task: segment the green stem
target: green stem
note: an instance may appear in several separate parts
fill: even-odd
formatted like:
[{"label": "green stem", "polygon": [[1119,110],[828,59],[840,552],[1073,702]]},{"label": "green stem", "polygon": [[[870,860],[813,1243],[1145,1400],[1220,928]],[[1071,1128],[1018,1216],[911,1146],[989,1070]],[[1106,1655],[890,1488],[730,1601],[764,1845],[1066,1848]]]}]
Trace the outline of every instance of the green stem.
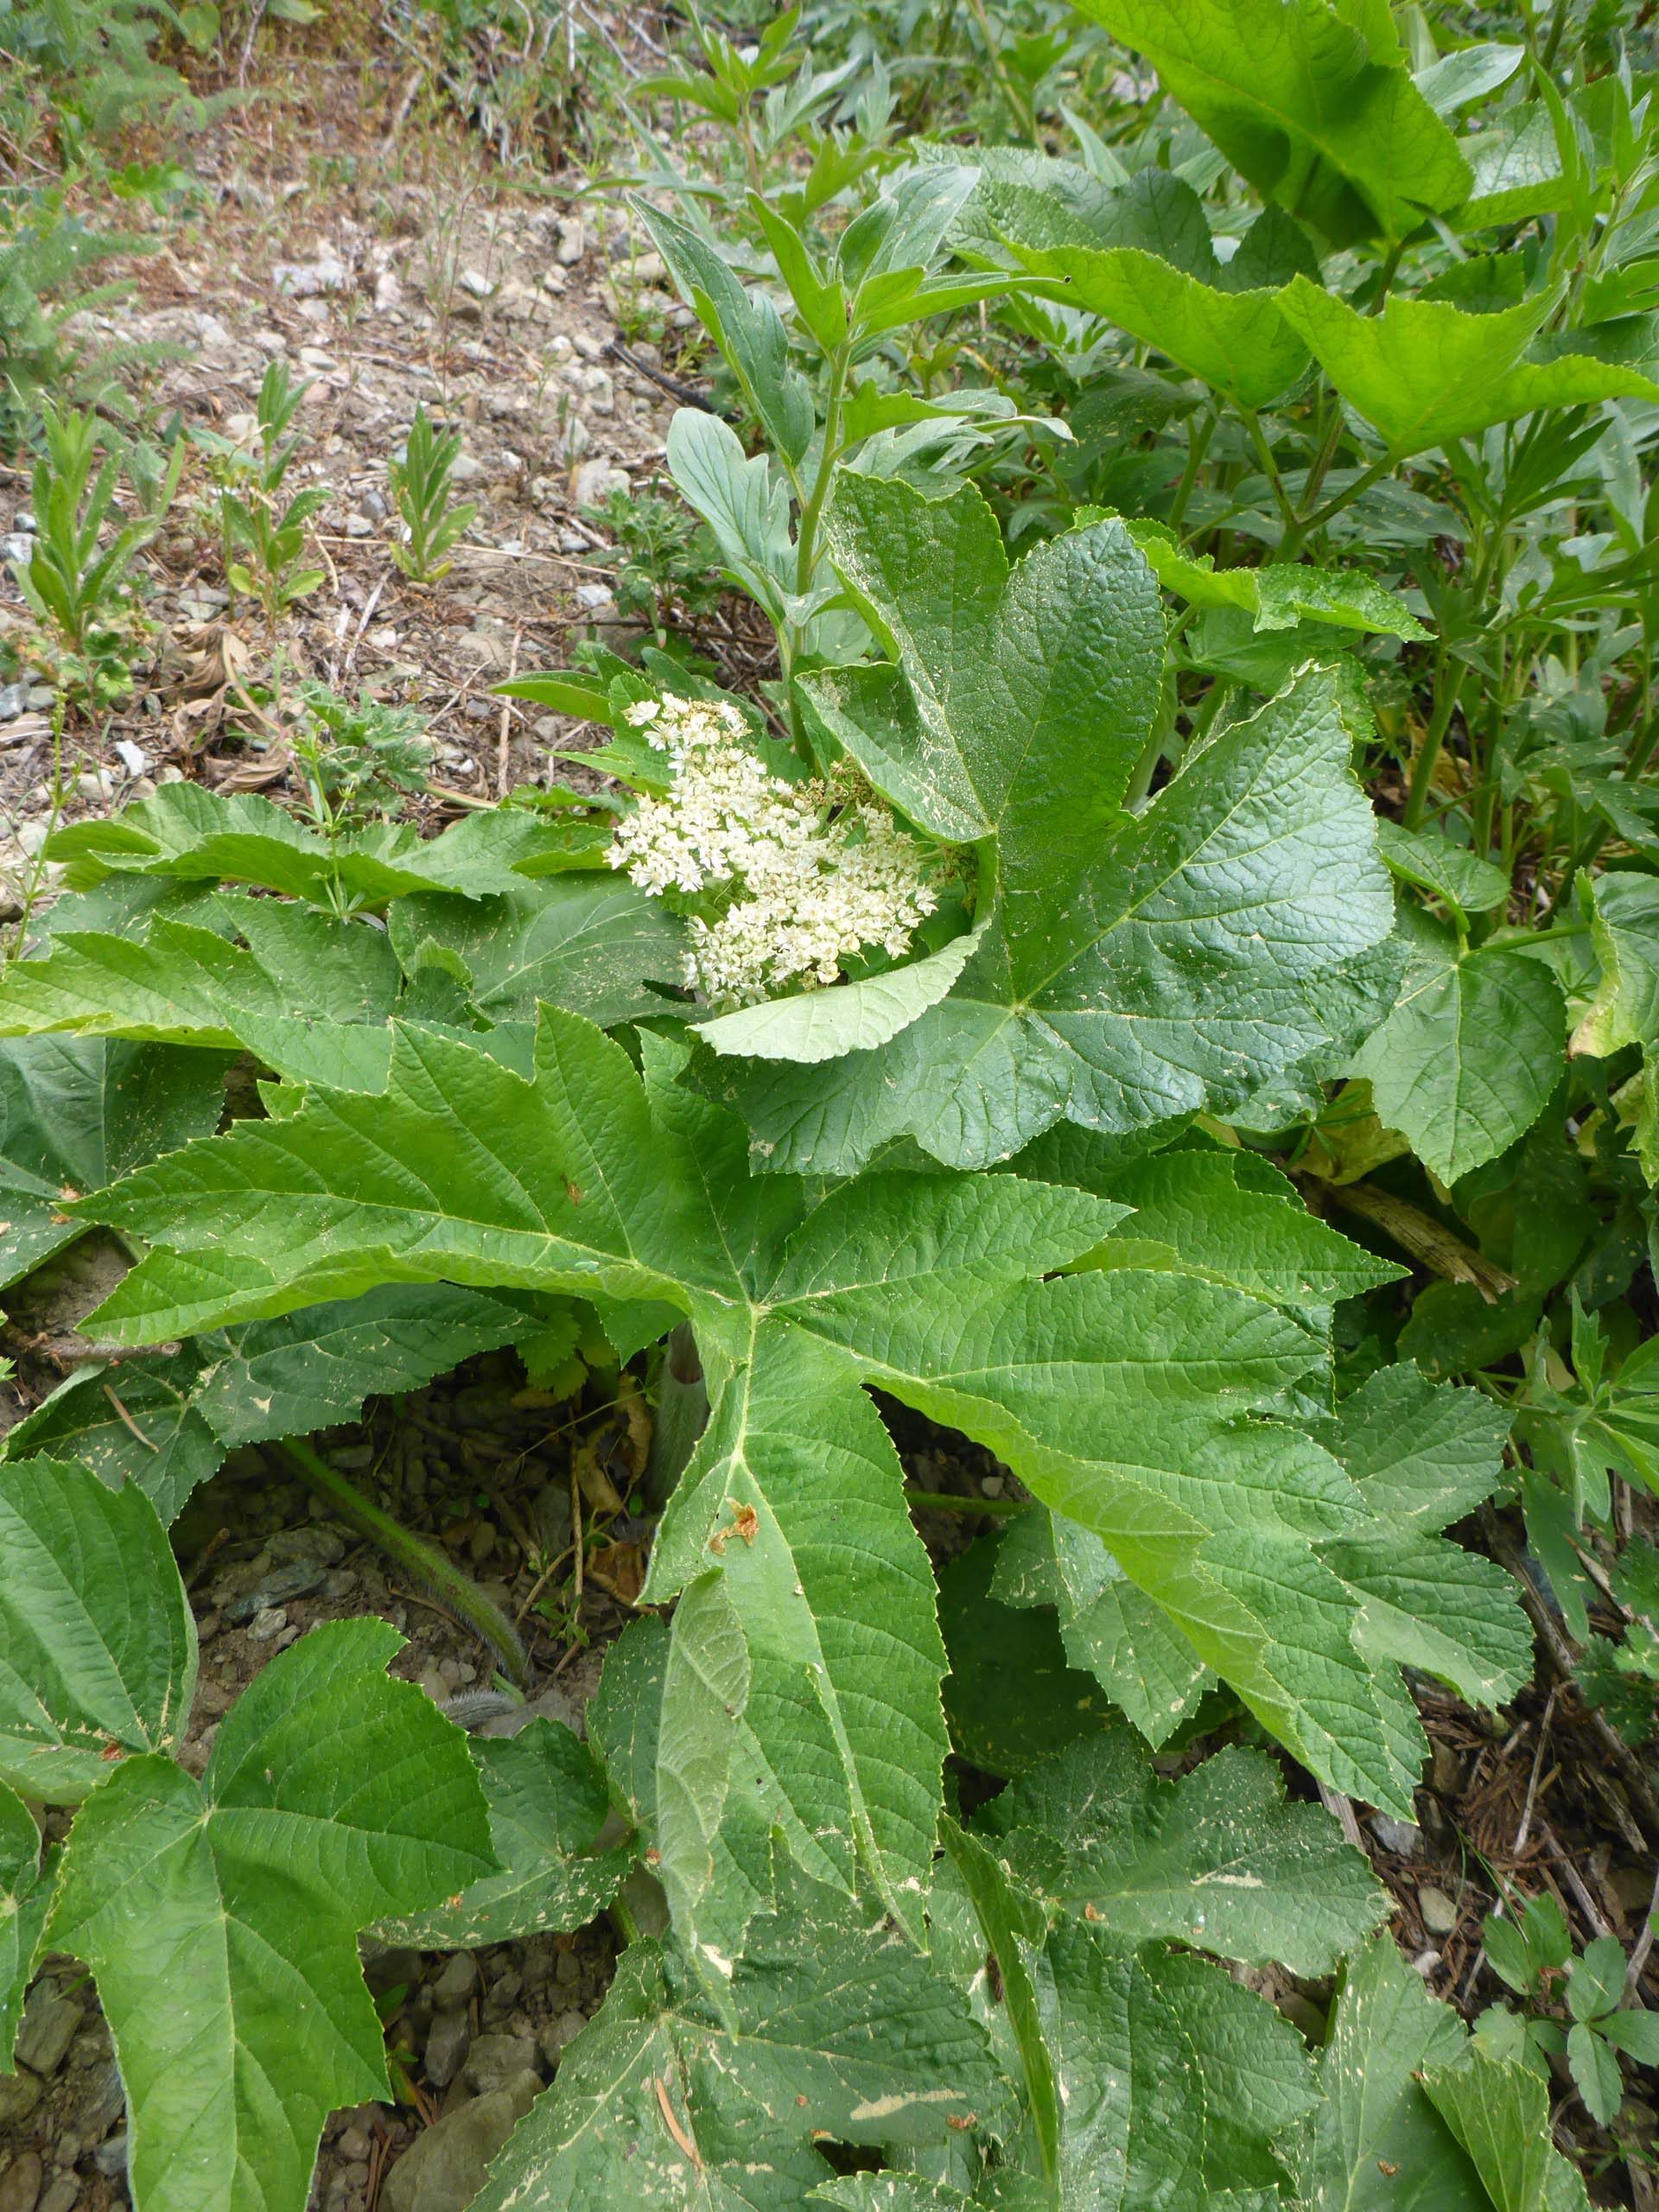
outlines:
[{"label": "green stem", "polygon": [[1444,656],[1437,664],[1434,703],[1428,725],[1413,765],[1409,789],[1403,817],[1406,829],[1415,829],[1421,825],[1447,730],[1461,690],[1462,671],[1452,683],[1446,683]]},{"label": "green stem", "polygon": [[412,1578],[424,1586],[489,1648],[514,1682],[523,1685],[528,1671],[527,1656],[512,1621],[436,1547],[422,1539],[368,1499],[332,1466],[303,1439],[289,1439],[274,1447],[287,1468],[338,1515]]},{"label": "green stem", "polygon": [[949,1513],[972,1516],[1010,1516],[1025,1510],[1028,1500],[982,1497],[977,1499],[952,1493],[936,1493],[914,1485],[905,1485],[904,1494],[906,1502],[913,1505]]},{"label": "green stem", "polygon": [[1255,410],[1241,409],[1253,448],[1268,481],[1286,526],[1287,540],[1294,534],[1297,528],[1297,518],[1270,447]]},{"label": "green stem", "polygon": [[1313,513],[1303,518],[1295,519],[1277,549],[1279,559],[1293,558],[1308,537],[1323,530],[1336,515],[1355,501],[1388,471],[1391,464],[1389,456],[1382,456],[1367,466],[1349,486]]},{"label": "green stem", "polygon": [[1186,459],[1169,518],[1170,526],[1179,534],[1182,527],[1185,512],[1201,467],[1217,425],[1217,413],[1211,408],[1189,434]]},{"label": "green stem", "polygon": [[816,558],[816,538],[837,459],[841,411],[846,377],[849,364],[850,345],[843,344],[830,357],[830,379],[823,432],[820,463],[812,492],[802,507],[798,546],[796,591],[804,596],[810,588]]}]

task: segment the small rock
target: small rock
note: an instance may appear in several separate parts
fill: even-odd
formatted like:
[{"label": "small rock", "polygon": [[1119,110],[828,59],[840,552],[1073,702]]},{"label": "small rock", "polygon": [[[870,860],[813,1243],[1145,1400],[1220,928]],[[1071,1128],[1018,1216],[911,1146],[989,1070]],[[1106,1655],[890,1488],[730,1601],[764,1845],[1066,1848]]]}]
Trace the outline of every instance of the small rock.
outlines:
[{"label": "small rock", "polygon": [[345,1540],[333,1529],[319,1526],[307,1526],[277,1532],[270,1538],[265,1547],[273,1560],[308,1560],[328,1567],[340,1560],[346,1550]]},{"label": "small rock", "polygon": [[320,372],[334,370],[339,363],[323,348],[315,346],[302,346],[298,350],[298,357],[302,365]]},{"label": "small rock", "polygon": [[566,2049],[588,2025],[587,2018],[581,2012],[572,2008],[560,2012],[543,2031],[540,2039],[540,2048],[543,2059],[550,2069],[556,2068]]},{"label": "small rock", "polygon": [[579,606],[597,619],[602,613],[615,613],[615,604],[610,588],[595,582],[588,582],[577,586],[574,595]]},{"label": "small rock", "polygon": [[93,2152],[93,2161],[99,2171],[111,2179],[118,2179],[126,2173],[129,2139],[127,2131],[124,2130],[111,2136]]},{"label": "small rock", "polygon": [[1414,1970],[1427,1981],[1441,1962],[1442,1954],[1439,1949],[1427,1948],[1414,1958],[1411,1962]]},{"label": "small rock", "polygon": [[1434,1740],[1432,1745],[1431,1786],[1437,1794],[1446,1798],[1455,1797],[1461,1789],[1463,1782],[1463,1764],[1451,1746],[1440,1740]]},{"label": "small rock", "polygon": [[376,311],[383,313],[402,307],[404,301],[403,287],[396,273],[389,270],[381,272],[375,280],[374,303]]},{"label": "small rock", "polygon": [[1377,1840],[1385,1850],[1401,1857],[1412,1858],[1420,1853],[1422,1840],[1421,1830],[1414,1825],[1382,1814],[1375,1814],[1370,1817],[1370,1825]]},{"label": "small rock", "polygon": [[474,298],[480,301],[487,299],[495,292],[496,286],[486,274],[474,269],[466,269],[460,273],[459,281],[461,288]]},{"label": "small rock", "polygon": [[629,264],[629,272],[633,280],[642,285],[659,284],[666,279],[667,272],[662,257],[653,250],[635,256]]},{"label": "small rock", "polygon": [[579,332],[575,334],[573,340],[575,351],[582,358],[591,363],[596,363],[603,359],[606,349],[604,342],[589,333]]},{"label": "small rock", "polygon": [[[222,1609],[225,1620],[237,1626],[257,1622],[258,1616],[292,1600],[312,1594],[321,1586],[325,1574],[323,1564],[314,1559],[298,1559],[264,1575],[251,1589],[227,1603]],[[277,1630],[270,1628],[265,1634],[275,1634]]]},{"label": "small rock", "polygon": [[35,534],[38,532],[38,522],[35,514],[28,507],[17,509],[14,519],[14,530],[23,534]]},{"label": "small rock", "polygon": [[0,559],[10,563],[26,563],[29,562],[34,550],[32,537],[27,533],[16,532],[8,534],[0,539]]},{"label": "small rock", "polygon": [[386,499],[378,488],[370,487],[360,495],[357,502],[358,511],[373,522],[386,519],[390,511]]},{"label": "small rock", "polygon": [[39,2104],[44,2090],[44,2085],[38,2076],[21,2068],[12,2075],[0,2075],[0,2135],[8,2128],[19,2126],[30,2116]]},{"label": "small rock", "polygon": [[116,741],[113,749],[130,775],[135,778],[146,775],[151,765],[149,755],[131,740],[124,738]]},{"label": "small rock", "polygon": [[[580,508],[601,507],[613,492],[627,493],[631,485],[626,472],[612,461],[597,456],[582,462],[575,470],[573,486],[574,503]],[[586,541],[578,537],[575,547],[564,548],[570,550],[585,549]]]},{"label": "small rock", "polygon": [[41,1980],[29,1995],[16,2043],[16,2057],[40,2075],[49,2077],[59,2069],[84,2020],[82,2008],[75,1999],[62,1993],[51,1981]]},{"label": "small rock", "polygon": [[331,1569],[325,1576],[321,1592],[325,1599],[338,1600],[351,1596],[359,1586],[359,1576],[352,1570],[341,1567]]},{"label": "small rock", "polygon": [[41,2200],[36,2212],[72,2212],[79,2201],[81,2191],[79,2181],[73,2172],[65,2172],[55,2177]]},{"label": "small rock", "polygon": [[447,2010],[436,2013],[425,2044],[423,2064],[428,2081],[435,2088],[443,2088],[455,2077],[472,2045],[472,2028],[466,2011]]},{"label": "small rock", "polygon": [[44,2176],[42,2162],[38,2153],[29,2149],[16,2158],[0,2178],[0,2212],[36,2212]]},{"label": "small rock", "polygon": [[109,800],[113,797],[117,787],[117,779],[107,770],[85,771],[75,779],[75,788],[81,798],[94,804]]},{"label": "small rock", "polygon": [[340,2158],[348,2161],[367,2160],[372,2154],[373,2139],[368,2130],[354,2121],[344,2130],[336,2140],[336,2150]]},{"label": "small rock", "polygon": [[476,1964],[470,1952],[457,1952],[449,1958],[432,1984],[433,1999],[441,2010],[448,2010],[464,2005],[472,1995],[478,1979]]},{"label": "small rock", "polygon": [[474,455],[463,452],[457,455],[451,472],[452,481],[458,484],[477,481],[486,474],[486,465]]},{"label": "small rock", "polygon": [[15,682],[0,687],[0,721],[10,721],[21,717],[28,709],[29,687],[27,682]]},{"label": "small rock", "polygon": [[561,267],[571,267],[581,260],[585,251],[586,244],[583,223],[579,214],[560,218],[556,226],[556,259]]},{"label": "small rock", "polygon": [[500,2033],[480,2035],[473,2042],[466,2063],[466,2075],[471,2085],[482,2095],[501,2088],[518,2074],[536,2069],[537,2050],[534,2040]]},{"label": "small rock", "polygon": [[281,1636],[288,1625],[286,1612],[280,1607],[268,1606],[261,1610],[248,1624],[247,1632],[252,1641],[270,1642]]},{"label": "small rock", "polygon": [[527,2073],[516,2078],[514,2083],[467,2102],[423,2132],[389,2171],[380,2200],[385,2212],[461,2212],[482,2187],[489,2164],[535,2098],[540,2086],[537,2076]]},{"label": "small rock", "polygon": [[594,414],[603,416],[615,414],[615,399],[613,381],[609,370],[594,365],[582,372],[581,387]]},{"label": "small rock", "polygon": [[1417,1891],[1419,1911],[1426,1931],[1432,1936],[1443,1936],[1451,1935],[1458,1925],[1460,1916],[1458,1904],[1444,1891],[1433,1885],[1422,1885]]},{"label": "small rock", "polygon": [[271,278],[278,293],[292,298],[307,298],[346,289],[348,274],[339,258],[325,255],[311,264],[281,262],[272,264]]}]

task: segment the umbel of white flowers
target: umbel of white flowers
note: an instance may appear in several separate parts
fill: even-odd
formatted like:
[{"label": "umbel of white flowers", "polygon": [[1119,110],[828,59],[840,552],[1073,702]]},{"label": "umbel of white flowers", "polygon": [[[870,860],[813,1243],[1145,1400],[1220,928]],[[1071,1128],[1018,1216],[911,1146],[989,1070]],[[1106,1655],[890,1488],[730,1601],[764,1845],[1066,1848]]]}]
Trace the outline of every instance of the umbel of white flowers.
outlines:
[{"label": "umbel of white flowers", "polygon": [[873,944],[896,959],[909,950],[912,932],[937,904],[922,849],[851,771],[792,784],[772,773],[745,745],[745,721],[734,705],[664,696],[628,708],[627,720],[671,760],[676,773],[666,797],[642,798],[615,831],[608,859],[650,894],[718,893],[724,901],[714,919],[690,917],[684,984],[716,1005],[750,1005],[785,987],[812,988],[837,982],[842,960]]}]

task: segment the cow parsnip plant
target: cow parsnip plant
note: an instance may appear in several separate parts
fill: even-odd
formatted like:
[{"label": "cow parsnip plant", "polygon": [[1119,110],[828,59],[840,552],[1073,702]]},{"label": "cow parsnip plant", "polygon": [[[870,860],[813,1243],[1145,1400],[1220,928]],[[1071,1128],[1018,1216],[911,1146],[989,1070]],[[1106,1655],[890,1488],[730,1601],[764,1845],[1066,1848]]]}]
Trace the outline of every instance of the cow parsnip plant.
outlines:
[{"label": "cow parsnip plant", "polygon": [[[1531,1637],[1507,1569],[1474,1547],[1478,1508],[1518,1503],[1570,1630],[1588,1637],[1586,1566],[1617,1535],[1614,1482],[1656,1486],[1640,1302],[1659,1147],[1659,943],[1644,455],[1656,428],[1649,93],[1618,54],[1546,52],[1537,25],[1483,44],[1322,0],[1090,0],[1090,13],[1160,73],[1163,99],[1069,126],[1077,151],[892,143],[810,92],[818,190],[758,188],[728,236],[690,204],[650,215],[666,264],[707,325],[753,434],[690,413],[669,440],[675,477],[779,634],[780,678],[760,702],[727,696],[661,650],[506,687],[607,728],[608,798],[475,814],[434,840],[384,824],[319,836],[271,803],[181,786],[54,838],[66,891],[0,981],[7,1281],[97,1224],[137,1256],[88,1327],[124,1357],[118,1404],[90,1367],[12,1430],[0,1471],[0,2019],[9,2030],[43,1945],[86,1961],[117,2038],[139,2212],[299,2212],[327,2110],[386,2087],[354,1935],[460,1947],[613,1916],[626,1948],[607,2001],[495,2164],[483,2208],[1301,2208],[1414,2202],[1563,2212],[1590,2200],[1554,2144],[1537,2038],[1464,2030],[1394,1948],[1384,1892],[1277,1750],[1331,1793],[1409,1819],[1426,1751],[1412,1676],[1497,1707],[1530,1678]],[[638,1619],[611,1649],[588,1728],[474,1745],[385,1669],[396,1639],[372,1622],[318,1630],[273,1662],[226,1719],[200,1778],[178,1764],[195,1645],[165,1527],[232,1447],[318,1430],[486,1348],[640,1357],[672,1334],[702,1368],[708,1422],[663,1504]],[[976,1439],[1025,1486],[1006,1523],[938,1573],[912,1517],[886,1401]],[[755,188],[791,131],[785,29],[756,61],[703,39]],[[1616,2127],[1630,2031],[1608,1955],[1596,1960],[1592,2112]],[[1330,2032],[1318,2051],[1226,1964],[1332,1980]],[[966,315],[987,384],[929,389],[926,328]],[[262,1071],[257,1105],[219,1131],[223,1072],[242,1053]],[[17,1796],[79,1808],[54,1856]],[[667,1907],[655,1937],[620,1893],[645,1877]]]}]

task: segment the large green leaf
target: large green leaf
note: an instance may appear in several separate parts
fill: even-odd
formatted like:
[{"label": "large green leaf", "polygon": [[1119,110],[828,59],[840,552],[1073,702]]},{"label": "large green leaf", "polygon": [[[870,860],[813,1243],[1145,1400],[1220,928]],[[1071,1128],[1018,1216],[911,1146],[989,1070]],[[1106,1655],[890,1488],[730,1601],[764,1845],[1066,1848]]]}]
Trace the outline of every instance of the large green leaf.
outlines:
[{"label": "large green leaf", "polygon": [[537,1933],[570,1931],[582,1927],[610,1904],[633,1861],[625,1847],[595,1848],[611,1808],[604,1777],[593,1755],[568,1728],[538,1716],[517,1735],[503,1738],[474,1738],[470,1745],[488,1806],[492,1847],[502,1867],[431,1910],[382,1922],[375,1931],[384,1942],[431,1949],[479,1948]]},{"label": "large green leaf", "polygon": [[794,2212],[830,2171],[814,2139],[884,2148],[949,2141],[952,2120],[988,2120],[1000,2094],[965,1999],[891,1931],[880,1910],[861,1910],[834,1893],[798,1880],[787,1891],[787,1909],[755,1923],[727,1992],[732,2021],[722,2024],[675,1955],[646,1941],[628,1948],[601,2012],[563,2056],[554,2088],[537,2102],[495,2162],[474,2212],[613,2212],[620,2202],[668,2212]]},{"label": "large green leaf", "polygon": [[0,1048],[0,1287],[19,1279],[82,1232],[82,1225],[62,1211],[64,1202],[111,1180],[131,1166],[213,1131],[223,1110],[225,1061],[210,1055],[90,1038],[55,1036],[7,1039]]},{"label": "large green leaf", "polygon": [[0,1467],[0,1776],[32,1797],[73,1803],[88,1796],[128,1752],[168,1753],[182,1738],[196,1675],[194,1624],[156,1510],[137,1488],[109,1491],[84,1468],[44,1458]]},{"label": "large green leaf", "polygon": [[10,1786],[0,1781],[0,2075],[13,2070],[13,2045],[52,1897],[55,1864],[41,1865],[42,1837],[33,1814]]},{"label": "large green leaf", "polygon": [[540,1001],[563,1006],[607,1027],[663,1009],[664,1000],[644,988],[649,982],[677,986],[683,979],[683,927],[659,900],[645,896],[624,878],[607,874],[565,875],[517,883],[507,892],[474,900],[437,893],[400,899],[388,911],[388,934],[408,974],[441,955],[473,1006],[491,1022],[531,1020]]},{"label": "large green leaf", "polygon": [[1225,2206],[1239,2202],[1228,2192],[1261,2190],[1273,2203],[1284,2175],[1272,2143],[1308,2108],[1314,2093],[1300,2037],[1269,2005],[1204,1961],[1154,1945],[1137,1951],[1088,1923],[1070,1920],[1051,1931],[1042,1964],[1046,2021],[1065,2116],[1060,2150],[1061,2202],[1070,2212],[1154,2212],[1164,2205]]},{"label": "large green leaf", "polygon": [[[458,1040],[400,1032],[387,1090],[378,1097],[309,1087],[298,1111],[194,1147],[107,1192],[87,1210],[156,1244],[95,1319],[118,1339],[166,1337],[402,1281],[474,1282],[668,1304],[692,1318],[715,1402],[706,1443],[659,1535],[652,1592],[687,1591],[686,1660],[694,1622],[746,1683],[740,1700],[772,1764],[743,1821],[778,1828],[821,1879],[855,1854],[902,1920],[929,1856],[916,1770],[886,1795],[874,1780],[884,1758],[938,1756],[937,1661],[929,1580],[902,1532],[896,1461],[864,1414],[857,1386],[870,1382],[989,1445],[1052,1507],[1090,1529],[1215,1669],[1319,1772],[1375,1803],[1407,1807],[1424,1742],[1369,1592],[1350,1585],[1323,1554],[1346,1542],[1368,1578],[1375,1516],[1335,1456],[1300,1431],[1257,1418],[1328,1371],[1328,1350],[1309,1313],[1344,1277],[1293,1272],[1266,1297],[1248,1223],[1237,1249],[1190,1263],[1171,1245],[1114,1267],[1104,1253],[1119,1205],[1020,1176],[864,1175],[809,1207],[809,1187],[786,1174],[748,1175],[742,1126],[677,1082],[684,1051],[645,1039],[646,1079],[591,1024],[546,1009],[531,1081]],[[718,1758],[683,1842],[689,1866],[725,1820]],[[838,1522],[816,1468],[840,1451],[852,1505]],[[712,1681],[702,1691],[711,1741],[735,1742]],[[874,1628],[866,1579],[887,1577]]]},{"label": "large green leaf", "polygon": [[1636,1133],[1637,1153],[1650,1181],[1659,1181],[1659,878],[1623,869],[1584,880],[1582,895],[1601,969],[1593,999],[1573,1037],[1573,1051],[1605,1058],[1634,1045],[1642,1048],[1643,1069]]},{"label": "large green leaf", "polygon": [[302,2212],[323,2120],[334,2107],[389,2094],[381,2027],[359,1968],[354,1937],[365,1924],[439,1900],[488,1872],[493,1860],[484,1800],[463,1738],[418,1689],[383,1672],[403,1640],[386,1623],[362,1620],[322,1626],[279,1656],[242,1694],[223,1722],[200,1783],[162,1757],[141,1755],[119,1766],[80,1809],[64,1860],[48,1937],[91,1966],[113,2036],[128,2101],[129,2173],[138,2212]]},{"label": "large green leaf", "polygon": [[1176,1783],[1160,1781],[1146,1751],[1122,1725],[1086,1738],[1018,1777],[982,1816],[982,1826],[1026,1883],[1065,1916],[1085,1921],[1130,1948],[1158,1937],[1249,1963],[1278,1961],[1306,1975],[1327,1972],[1387,1915],[1389,1900],[1322,1807],[1287,1804],[1278,1765],[1263,1753],[1225,1749]]},{"label": "large green leaf", "polygon": [[1393,910],[1369,811],[1350,773],[1350,744],[1337,677],[1311,671],[1252,721],[1235,723],[1197,749],[1141,815],[1119,808],[1148,728],[1159,673],[1141,611],[1157,594],[1143,559],[1109,523],[1065,535],[1008,571],[991,516],[972,486],[931,502],[901,484],[851,482],[836,504],[830,552],[873,622],[890,633],[904,664],[815,679],[810,692],[817,718],[894,803],[944,837],[995,842],[1003,891],[984,941],[950,992],[877,1052],[855,1052],[822,1069],[724,1061],[705,1078],[716,1094],[741,1106],[770,1166],[845,1173],[883,1144],[907,1135],[946,1164],[966,1167],[1007,1157],[1062,1116],[1112,1133],[1232,1102],[1327,1041],[1319,1005],[1338,969],[1388,935]]},{"label": "large green leaf", "polygon": [[355,1417],[366,1397],[415,1389],[473,1355],[516,1340],[535,1325],[524,1306],[448,1285],[395,1285],[191,1341],[175,1352],[79,1370],[6,1434],[4,1456],[15,1459],[41,1452],[76,1458],[112,1486],[131,1480],[147,1493],[165,1521],[171,1522],[193,1489],[215,1471],[227,1451],[238,1445],[310,1433]]},{"label": "large green leaf", "polygon": [[1535,1122],[1563,1077],[1567,1037],[1566,1014],[1560,986],[1548,966],[1513,944],[1501,943],[1465,950],[1450,930],[1421,919],[1412,930],[1410,958],[1394,1007],[1351,1062],[1352,1073],[1370,1078],[1377,1116],[1386,1127],[1401,1130],[1427,1168],[1448,1184],[1503,1152]]},{"label": "large green leaf", "polygon": [[[999,1548],[994,1592],[1007,1605],[1055,1607],[1063,1650],[1071,1667],[1094,1676],[1150,1745],[1159,1746],[1192,1713],[1214,1676],[1189,1641],[1173,1626],[1156,1603],[1128,1580],[1100,1537],[1075,1522],[1034,1505],[1011,1523]],[[1007,1688],[1015,1704],[1026,1694],[1023,1673]],[[988,1662],[995,1669],[1001,1663],[993,1652]]]},{"label": "large green leaf", "polygon": [[1265,195],[1319,226],[1338,245],[1376,235],[1402,241],[1431,213],[1448,213],[1466,198],[1471,179],[1455,138],[1414,84],[1387,10],[1339,8],[1323,0],[1079,0],[1084,10],[1154,61],[1165,84],[1243,175]]},{"label": "large green leaf", "polygon": [[272,1065],[298,1079],[353,1080],[385,1054],[384,1023],[398,990],[397,963],[385,933],[362,922],[347,922],[295,906],[228,893],[213,898],[205,922],[156,916],[140,940],[100,931],[60,931],[43,958],[13,963],[0,978],[0,1036],[26,1036],[54,1032],[234,1049],[245,1045]]},{"label": "large green leaf", "polygon": [[1589,2212],[1590,2202],[1580,2171],[1557,2151],[1551,2137],[1549,2084],[1526,2065],[1497,2057],[1476,2041],[1460,2063],[1425,2067],[1420,2078],[1423,2090],[1476,2168],[1497,2212]]},{"label": "large green leaf", "polygon": [[106,873],[144,875],[187,882],[244,881],[337,911],[341,904],[381,906],[398,893],[437,889],[477,897],[512,888],[516,868],[557,838],[534,814],[505,810],[468,815],[433,841],[423,840],[413,825],[382,822],[330,842],[262,796],[217,793],[196,784],[170,784],[112,817],[92,819],[57,830],[50,842],[48,856],[68,864],[72,888],[96,882]]},{"label": "large green leaf", "polygon": [[1322,2099],[1317,2111],[1286,2138],[1283,2147],[1306,2212],[1484,2212],[1486,2200],[1473,2167],[1418,2083],[1423,2069],[1458,2062],[1466,2045],[1465,2030],[1452,2008],[1435,2002],[1385,1931],[1350,1964],[1319,2072]]},{"label": "large green leaf", "polygon": [[1573,353],[1546,362],[1528,360],[1527,352],[1552,310],[1548,295],[1490,314],[1471,314],[1448,302],[1391,295],[1380,313],[1363,315],[1300,276],[1280,297],[1281,312],[1313,353],[1343,398],[1380,431],[1395,460],[1476,433],[1491,425],[1542,410],[1588,404],[1621,396],[1659,399],[1659,385],[1640,372]]},{"label": "large green leaf", "polygon": [[[1307,347],[1277,311],[1276,293],[1300,264],[1317,278],[1317,263],[1297,232],[1303,251],[1269,282],[1241,283],[1254,269],[1248,238],[1228,265],[1217,260],[1197,194],[1179,179],[1154,168],[1085,219],[1070,212],[1049,193],[1019,186],[982,185],[978,198],[998,237],[1032,274],[1057,279],[1065,304],[1103,315],[1245,408],[1260,408],[1287,393],[1310,365]],[[1147,193],[1178,204],[1174,219],[1152,220]],[[1295,232],[1281,217],[1264,216],[1260,222]]]}]

